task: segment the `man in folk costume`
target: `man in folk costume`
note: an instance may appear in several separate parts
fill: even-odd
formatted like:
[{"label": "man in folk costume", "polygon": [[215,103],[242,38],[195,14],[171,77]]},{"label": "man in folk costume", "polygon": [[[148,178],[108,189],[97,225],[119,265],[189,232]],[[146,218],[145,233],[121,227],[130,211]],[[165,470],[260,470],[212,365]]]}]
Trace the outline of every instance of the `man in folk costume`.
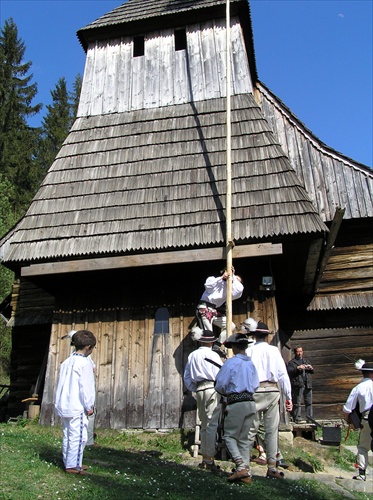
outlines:
[{"label": "man in folk costume", "polygon": [[344,416],[347,421],[352,413],[356,410],[361,416],[361,423],[359,439],[357,450],[356,463],[360,473],[352,478],[361,481],[366,481],[366,469],[368,465],[368,452],[371,448],[372,439],[371,434],[373,430],[370,426],[368,420],[370,411],[373,405],[373,363],[360,360],[354,364],[357,369],[361,370],[363,378],[351,391],[349,396],[343,408]]},{"label": "man in folk costume", "polygon": [[[209,276],[204,285],[205,289],[197,306],[197,311],[196,315],[200,328],[212,331],[215,324],[221,330],[219,338],[220,343],[224,342],[226,338],[226,312],[221,310],[222,306],[226,303],[227,295],[227,280],[230,275],[228,271],[225,270],[220,277]],[[235,271],[232,267],[232,301],[241,297],[244,289],[241,278],[235,275]],[[232,325],[233,330],[236,325]]]},{"label": "man in folk costume", "polygon": [[314,373],[314,369],[309,360],[305,358],[302,346],[298,346],[294,348],[294,353],[295,357],[289,362],[287,368],[291,383],[292,389],[292,399],[294,407],[293,410],[293,420],[297,423],[301,422],[301,405],[302,399],[304,399],[306,418],[313,416],[312,407],[312,374]]},{"label": "man in folk costume", "polygon": [[198,326],[192,329],[192,338],[200,343],[200,347],[189,355],[184,372],[184,382],[188,390],[196,394],[198,416],[201,423],[200,439],[201,441],[200,451],[202,455],[202,462],[198,467],[214,471],[220,468],[215,465],[214,458],[216,453],[217,435],[219,421],[221,409],[220,402],[220,397],[215,390],[214,385],[216,377],[223,363],[219,354],[212,350],[216,338],[212,332],[208,330],[201,330]]},{"label": "man in folk costume", "polygon": [[292,411],[292,405],[291,386],[285,363],[277,347],[268,344],[267,339],[269,332],[268,326],[262,322],[256,322],[253,318],[248,318],[244,323],[247,334],[255,336],[255,343],[251,348],[251,359],[257,371],[259,379],[260,385],[254,395],[257,413],[248,435],[250,448],[250,453],[255,443],[255,439],[259,429],[261,413],[263,415],[267,460],[267,477],[277,479],[282,479],[284,475],[278,472],[276,466],[276,457],[278,450],[278,432],[280,416],[279,408],[280,394],[279,386],[284,393],[286,400],[285,406],[287,411]]},{"label": "man in folk costume", "polygon": [[216,377],[215,389],[227,399],[226,415],[224,421],[224,440],[227,448],[236,466],[236,470],[226,479],[230,481],[240,481],[246,483],[252,483],[252,478],[250,468],[250,447],[247,437],[256,415],[256,408],[253,394],[259,386],[259,380],[255,367],[245,352],[248,345],[248,340],[245,335],[237,333],[230,336],[225,343],[226,348],[232,348],[234,355],[226,361]]}]

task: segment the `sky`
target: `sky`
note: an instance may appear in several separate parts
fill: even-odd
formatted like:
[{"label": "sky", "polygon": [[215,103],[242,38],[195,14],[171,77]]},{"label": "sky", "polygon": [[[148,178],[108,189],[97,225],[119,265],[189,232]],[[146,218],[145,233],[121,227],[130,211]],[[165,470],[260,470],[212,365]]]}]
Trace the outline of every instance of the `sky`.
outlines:
[{"label": "sky", "polygon": [[[360,163],[372,167],[372,141],[373,135],[372,120],[373,10],[373,0],[250,0],[258,77],[298,118],[312,133],[328,146]],[[84,74],[85,53],[76,36],[77,31],[124,2],[120,0],[0,0],[0,28],[4,28],[4,21],[12,17],[18,28],[18,35],[24,41],[26,48],[24,62],[32,61],[33,80],[38,86],[38,94],[32,104],[43,103],[44,107],[41,113],[29,121],[30,126],[39,126],[46,111],[46,105],[52,102],[50,91],[55,88],[59,78],[65,77],[70,91],[77,74]]]}]

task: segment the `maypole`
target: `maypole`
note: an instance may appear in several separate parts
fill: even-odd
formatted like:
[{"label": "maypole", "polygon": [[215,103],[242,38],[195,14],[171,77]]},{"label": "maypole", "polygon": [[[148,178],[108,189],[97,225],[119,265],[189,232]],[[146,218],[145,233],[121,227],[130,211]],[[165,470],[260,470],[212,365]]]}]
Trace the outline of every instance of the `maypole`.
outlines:
[{"label": "maypole", "polygon": [[226,264],[226,268],[229,273],[229,277],[227,281],[226,319],[227,323],[226,330],[228,339],[232,332],[232,279],[233,245],[231,223],[231,200],[232,196],[231,175],[231,85],[230,42],[230,0],[226,0],[226,180]]}]

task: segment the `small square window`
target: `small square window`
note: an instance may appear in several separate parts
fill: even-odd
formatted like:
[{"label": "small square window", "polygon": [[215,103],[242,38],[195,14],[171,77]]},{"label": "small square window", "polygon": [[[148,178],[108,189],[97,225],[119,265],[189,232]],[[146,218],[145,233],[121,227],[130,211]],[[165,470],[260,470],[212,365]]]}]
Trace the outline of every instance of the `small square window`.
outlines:
[{"label": "small square window", "polygon": [[186,29],[184,28],[182,29],[178,29],[174,31],[175,45],[175,49],[176,51],[183,50],[187,48]]},{"label": "small square window", "polygon": [[133,40],[133,56],[136,57],[143,56],[144,54],[144,36],[142,35],[140,36],[135,36]]}]

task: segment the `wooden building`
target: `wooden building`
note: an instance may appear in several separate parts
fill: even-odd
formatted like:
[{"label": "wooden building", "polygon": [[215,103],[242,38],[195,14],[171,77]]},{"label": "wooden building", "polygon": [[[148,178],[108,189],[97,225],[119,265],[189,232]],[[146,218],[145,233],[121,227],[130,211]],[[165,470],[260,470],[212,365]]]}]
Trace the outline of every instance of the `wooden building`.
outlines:
[{"label": "wooden building", "polygon": [[[19,415],[23,409],[21,402],[32,391],[40,395],[42,424],[54,424],[53,399],[60,363],[70,354],[69,342],[61,339],[70,329],[90,328],[99,342],[93,356],[97,369],[97,426],[116,428],[171,428],[194,425],[194,399],[184,390],[182,378],[186,358],[194,346],[188,331],[207,275],[217,275],[225,263],[226,128],[226,0],[130,0],[77,32],[87,56],[77,119],[25,216],[0,242],[2,263],[17,273],[12,298],[13,350],[9,415]],[[339,417],[341,406],[358,375],[348,357],[373,359],[372,270],[373,170],[325,146],[257,77],[248,0],[231,0],[230,36],[232,157],[232,231],[235,243],[233,258],[237,273],[243,277],[245,289],[242,299],[233,302],[233,319],[237,325],[248,315],[266,322],[273,332],[272,340],[289,360],[291,347],[301,341],[315,368],[315,417]],[[274,284],[268,291],[261,282],[263,277],[272,276]]]}]

